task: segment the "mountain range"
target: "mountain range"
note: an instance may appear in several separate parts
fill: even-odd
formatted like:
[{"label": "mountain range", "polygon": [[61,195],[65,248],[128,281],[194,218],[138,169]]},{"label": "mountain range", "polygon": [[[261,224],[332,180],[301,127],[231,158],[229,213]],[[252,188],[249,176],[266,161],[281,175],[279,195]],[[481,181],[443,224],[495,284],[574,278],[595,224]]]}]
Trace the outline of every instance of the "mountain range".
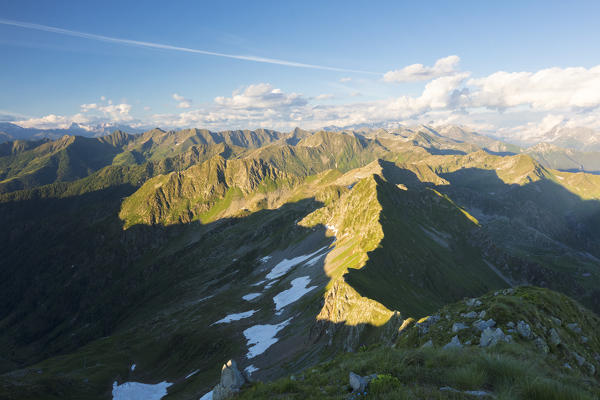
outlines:
[{"label": "mountain range", "polygon": [[[313,131],[236,130],[216,132],[200,129],[169,131],[154,129],[140,133],[121,130],[98,137],[64,135],[57,138],[5,141],[0,148],[0,399],[122,399],[126,398],[205,399],[231,388],[241,398],[358,398],[358,394],[376,398],[597,398],[600,394],[600,319],[600,176],[590,172],[600,171],[593,148],[563,149],[557,139],[525,149],[458,126],[365,126]],[[235,369],[228,359],[236,359],[244,385],[230,388],[227,371]],[[366,378],[362,391],[354,390],[350,371]]]}]

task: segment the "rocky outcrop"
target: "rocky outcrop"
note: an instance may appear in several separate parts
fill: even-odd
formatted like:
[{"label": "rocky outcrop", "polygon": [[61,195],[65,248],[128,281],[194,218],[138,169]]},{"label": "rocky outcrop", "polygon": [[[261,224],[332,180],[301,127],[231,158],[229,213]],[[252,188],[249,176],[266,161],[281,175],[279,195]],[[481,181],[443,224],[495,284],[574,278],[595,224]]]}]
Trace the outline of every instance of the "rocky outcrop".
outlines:
[{"label": "rocky outcrop", "polygon": [[240,389],[245,383],[245,379],[239,370],[235,361],[230,359],[222,368],[220,383],[214,387],[212,396],[213,400],[221,400],[229,398],[238,393]]}]

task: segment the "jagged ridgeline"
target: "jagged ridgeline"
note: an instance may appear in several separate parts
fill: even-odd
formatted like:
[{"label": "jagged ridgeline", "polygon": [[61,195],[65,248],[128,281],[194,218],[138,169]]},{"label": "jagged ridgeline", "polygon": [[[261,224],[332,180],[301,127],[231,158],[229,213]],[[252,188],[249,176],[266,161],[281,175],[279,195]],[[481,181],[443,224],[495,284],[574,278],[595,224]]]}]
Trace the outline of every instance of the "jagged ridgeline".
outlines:
[{"label": "jagged ridgeline", "polygon": [[[211,132],[197,129],[167,132],[156,129],[135,136],[119,131],[101,138],[63,137],[55,141],[17,141],[0,144],[0,214],[2,247],[0,257],[0,399],[43,398],[120,399],[144,392],[148,398],[199,399],[219,383],[220,367],[231,357],[243,373],[242,397],[343,398],[349,396],[347,376],[351,370],[362,376],[378,374],[369,384],[370,396],[408,398],[471,398],[468,391],[481,391],[499,398],[545,398],[544,393],[558,393],[563,398],[593,398],[599,387],[596,371],[600,366],[597,314],[600,310],[600,175],[564,171],[529,152],[458,127],[417,127],[393,130],[276,132],[268,130]],[[443,348],[449,343],[460,344],[461,354]],[[559,392],[551,382],[558,382],[571,392]],[[532,335],[519,334],[525,323]],[[528,371],[516,364],[531,361]],[[269,385],[257,384],[287,377]]]}]

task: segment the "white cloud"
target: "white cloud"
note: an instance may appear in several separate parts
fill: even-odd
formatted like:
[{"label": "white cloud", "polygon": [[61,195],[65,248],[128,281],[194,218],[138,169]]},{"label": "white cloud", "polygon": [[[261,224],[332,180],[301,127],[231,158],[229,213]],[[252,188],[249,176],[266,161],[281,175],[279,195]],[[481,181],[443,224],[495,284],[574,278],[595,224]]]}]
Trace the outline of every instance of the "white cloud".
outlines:
[{"label": "white cloud", "polygon": [[546,110],[561,109],[592,109],[600,106],[600,65],[589,69],[581,67],[544,69],[536,72],[508,72],[500,71],[483,78],[471,79],[467,84],[473,88],[472,105],[501,109],[523,105],[527,105],[534,109]]},{"label": "white cloud", "polygon": [[314,98],[317,100],[326,100],[331,99],[335,97],[333,94],[321,94],[317,96]]},{"label": "white cloud", "polygon": [[437,60],[433,67],[424,66],[423,64],[413,64],[398,70],[390,71],[384,74],[384,80],[388,82],[405,82],[424,81],[456,73],[456,68],[459,64],[460,58],[454,54]]},{"label": "white cloud", "polygon": [[109,123],[116,123],[133,122],[134,118],[130,115],[131,105],[125,103],[115,104],[109,99],[106,105],[94,103],[84,104],[80,106],[81,112],[71,116],[64,116],[51,114],[38,118],[30,118],[15,122],[21,126],[27,128],[52,129],[67,129],[74,123],[81,125],[84,127],[88,125],[97,125]]},{"label": "white cloud", "polygon": [[190,99],[188,99],[176,93],[175,92],[172,96],[174,100],[175,100],[180,103],[176,106],[179,108],[190,108],[192,105],[192,100]]},{"label": "white cloud", "polygon": [[233,109],[258,109],[283,108],[303,106],[307,104],[307,100],[300,94],[294,93],[286,94],[281,89],[273,88],[269,83],[259,83],[261,84],[250,85],[243,90],[238,90],[234,91],[231,97],[217,97],[214,99],[215,103],[221,106]]},{"label": "white cloud", "polygon": [[349,82],[353,80],[352,79],[351,77],[341,77],[339,81],[343,83]]},{"label": "white cloud", "polygon": [[[472,77],[469,72],[455,72],[434,78],[425,84],[419,96],[400,95],[373,101],[360,101],[348,92],[345,104],[322,101],[333,97],[329,94],[307,97],[299,93],[286,92],[267,83],[259,83],[240,88],[229,95],[216,97],[212,103],[189,107],[179,113],[153,115],[143,122],[148,126],[160,126],[164,128],[204,127],[213,130],[262,127],[284,130],[297,126],[313,129],[331,125],[343,126],[364,123],[412,121],[416,123],[445,123],[464,124],[511,138],[534,137],[558,124],[566,126],[585,126],[600,129],[600,65],[592,68],[553,68],[532,72],[498,72],[482,77]],[[104,122],[125,122],[138,125],[142,123],[131,115],[131,106],[125,103],[113,104],[109,99],[98,103],[82,104],[80,113],[69,117],[51,114],[41,118],[24,119],[18,124],[50,128],[67,127],[73,122],[93,124]],[[175,93],[172,98],[180,102],[188,100]],[[431,69],[444,70],[439,61]]]}]

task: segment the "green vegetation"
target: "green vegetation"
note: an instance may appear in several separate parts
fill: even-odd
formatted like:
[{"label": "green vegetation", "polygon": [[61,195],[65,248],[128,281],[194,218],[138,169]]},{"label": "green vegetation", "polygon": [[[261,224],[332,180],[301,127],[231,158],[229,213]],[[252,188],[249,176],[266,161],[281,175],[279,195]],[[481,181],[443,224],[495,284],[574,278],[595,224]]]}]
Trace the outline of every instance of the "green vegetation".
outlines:
[{"label": "green vegetation", "polygon": [[[276,132],[267,130],[214,132],[193,129],[170,133],[157,129],[136,136],[121,132],[95,139],[66,136],[56,141],[18,142],[0,144],[0,312],[0,398],[109,398],[113,381],[173,382],[168,399],[198,398],[216,384],[222,362],[245,355],[249,347],[242,330],[257,324],[277,324],[289,318],[291,323],[278,334],[278,349],[252,361],[260,368],[259,378],[273,383],[255,383],[246,388],[240,398],[348,398],[348,372],[379,375],[371,382],[369,398],[471,398],[464,390],[485,390],[500,398],[595,398],[599,386],[588,364],[579,365],[575,353],[598,370],[598,318],[564,295],[569,295],[597,313],[600,309],[600,176],[556,171],[526,155],[495,154],[521,151],[463,130],[435,130],[423,128],[393,132]],[[489,348],[479,348],[480,333],[463,314],[484,311],[508,335],[509,323],[524,320],[549,349],[546,356],[531,342],[511,333],[515,340]],[[287,272],[266,289],[263,279],[275,263],[323,249],[323,257]],[[310,278],[311,291],[276,315],[273,298],[301,276]],[[256,309],[254,316],[229,324],[210,325],[228,314]],[[442,349],[453,337],[472,344],[457,352]],[[528,287],[505,293],[501,290],[524,283],[551,288],[563,294]],[[485,295],[481,306],[469,307],[460,299]],[[550,327],[562,338],[559,346],[551,342]],[[252,291],[261,295],[249,302],[241,298]],[[574,333],[566,324],[577,323],[584,333]],[[452,333],[456,321],[469,326]],[[420,348],[430,340],[434,348]],[[260,260],[273,255],[271,264]]]}]

